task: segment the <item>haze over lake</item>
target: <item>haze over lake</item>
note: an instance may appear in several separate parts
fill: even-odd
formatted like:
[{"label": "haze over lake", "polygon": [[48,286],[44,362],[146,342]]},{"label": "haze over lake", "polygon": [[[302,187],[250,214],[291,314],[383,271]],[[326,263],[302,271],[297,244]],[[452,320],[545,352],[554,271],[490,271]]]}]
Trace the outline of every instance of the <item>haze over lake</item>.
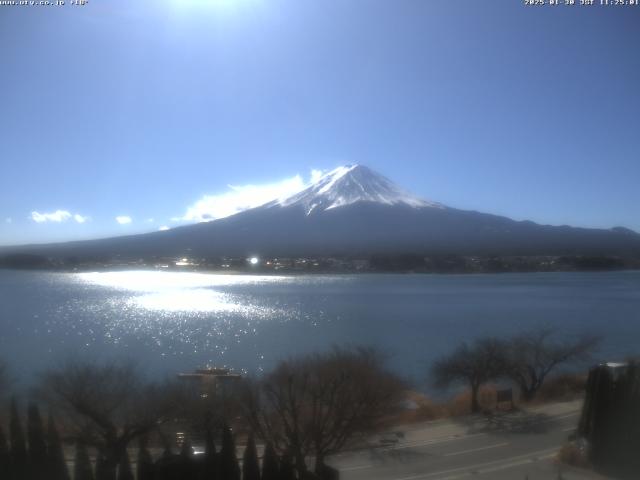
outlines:
[{"label": "haze over lake", "polygon": [[612,361],[636,352],[640,331],[640,272],[473,275],[331,275],[289,276],[226,275],[180,272],[132,271],[89,273],[62,273],[1,270],[0,275],[0,303],[2,307],[0,349],[17,377],[27,379],[41,370],[74,354],[94,358],[131,358],[152,375],[165,375],[209,365],[256,371],[271,367],[276,361],[291,354],[322,349],[339,342],[378,345],[392,354],[392,366],[419,381],[430,362],[463,340],[486,334],[512,334],[540,324],[556,327],[565,334],[592,332],[606,335],[598,357]]}]

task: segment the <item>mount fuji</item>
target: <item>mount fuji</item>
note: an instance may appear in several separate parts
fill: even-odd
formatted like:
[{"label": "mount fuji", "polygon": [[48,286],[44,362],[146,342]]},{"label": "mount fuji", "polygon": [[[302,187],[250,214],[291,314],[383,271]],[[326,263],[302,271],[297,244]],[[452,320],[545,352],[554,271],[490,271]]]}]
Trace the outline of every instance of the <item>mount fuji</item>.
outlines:
[{"label": "mount fuji", "polygon": [[11,250],[53,256],[118,256],[122,258],[136,258],[156,256],[288,256],[321,256],[395,254],[406,253],[430,255],[447,254],[470,255],[603,255],[640,256],[640,235],[630,230],[619,227],[608,230],[541,225],[528,221],[515,221],[505,217],[453,208],[417,197],[401,188],[385,177],[362,165],[349,165],[333,170],[305,189],[290,197],[278,199],[226,218],[140,235],[59,244],[30,246]]},{"label": "mount fuji", "polygon": [[283,200],[279,200],[268,203],[266,207],[280,207],[303,206],[308,216],[315,211],[324,211],[353,204],[359,202],[367,202],[385,205],[405,205],[413,207],[433,207],[442,208],[440,204],[423,200],[403,190],[381,175],[362,165],[350,165],[337,168],[322,177],[315,183],[301,192]]}]

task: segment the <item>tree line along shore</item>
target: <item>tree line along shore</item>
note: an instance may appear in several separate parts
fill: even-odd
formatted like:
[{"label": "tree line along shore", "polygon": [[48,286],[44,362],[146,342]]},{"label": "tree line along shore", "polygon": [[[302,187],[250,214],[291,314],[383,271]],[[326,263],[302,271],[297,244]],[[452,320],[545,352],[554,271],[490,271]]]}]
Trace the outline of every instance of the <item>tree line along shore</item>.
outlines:
[{"label": "tree line along shore", "polygon": [[519,255],[455,255],[381,254],[358,257],[346,256],[300,257],[204,257],[192,256],[135,258],[92,256],[49,256],[26,253],[0,254],[0,268],[69,271],[81,271],[140,268],[163,269],[175,271],[205,271],[243,273],[445,273],[508,273],[640,270],[640,257],[626,257],[606,255],[537,255],[533,256]]},{"label": "tree line along shore", "polygon": [[[425,376],[435,388],[463,387],[464,393],[451,401],[419,403],[410,383],[388,368],[386,354],[374,348],[358,346],[339,347],[282,360],[272,371],[258,377],[233,375],[218,369],[156,381],[147,380],[131,363],[98,363],[70,361],[46,371],[25,395],[13,396],[10,379],[10,364],[2,363],[0,370],[0,394],[10,406],[0,426],[0,478],[14,480],[70,479],[81,480],[221,479],[226,480],[337,478],[338,473],[327,462],[333,455],[360,445],[372,434],[400,423],[456,414],[480,414],[494,407],[495,385],[515,387],[514,401],[522,404],[582,393],[586,375],[556,375],[564,366],[585,364],[598,344],[598,337],[562,338],[551,329],[538,329],[509,338],[485,337],[461,345],[435,362]],[[47,423],[42,419],[39,407],[48,413]]]}]

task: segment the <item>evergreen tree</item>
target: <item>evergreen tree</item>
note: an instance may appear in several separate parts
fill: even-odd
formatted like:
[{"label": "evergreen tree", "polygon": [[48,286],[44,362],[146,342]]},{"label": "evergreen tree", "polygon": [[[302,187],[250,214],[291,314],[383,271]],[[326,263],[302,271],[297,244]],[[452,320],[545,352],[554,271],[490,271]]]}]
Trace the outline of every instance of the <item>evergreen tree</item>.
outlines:
[{"label": "evergreen tree", "polygon": [[280,467],[279,480],[295,480],[296,478],[295,472],[292,459],[290,453],[286,452],[283,456],[280,463]]},{"label": "evergreen tree", "polygon": [[11,459],[13,474],[13,480],[28,480],[28,456],[24,432],[21,423],[17,406],[15,399],[11,401],[10,420],[10,431],[11,453]]},{"label": "evergreen tree", "polygon": [[90,458],[86,447],[82,442],[78,442],[76,445],[75,459],[74,464],[74,480],[94,480],[94,477]]},{"label": "evergreen tree", "polygon": [[116,480],[116,472],[108,465],[106,461],[105,456],[102,452],[98,452],[96,460],[95,469],[95,480]]},{"label": "evergreen tree", "polygon": [[194,450],[190,441],[191,440],[185,439],[182,444],[180,455],[184,458],[190,459],[194,454]]},{"label": "evergreen tree", "polygon": [[260,480],[260,471],[255,441],[252,433],[248,439],[243,457],[242,476],[243,480]]},{"label": "evergreen tree", "polygon": [[240,480],[241,475],[237,457],[235,443],[231,429],[226,424],[223,428],[223,433],[222,446],[220,454],[220,474],[222,479],[227,480]]},{"label": "evergreen tree", "polygon": [[43,423],[38,407],[34,404],[29,404],[27,412],[27,435],[29,448],[28,452],[29,472],[31,480],[44,480],[49,477],[47,461],[47,448]]},{"label": "evergreen tree", "polygon": [[169,478],[167,470],[167,467],[172,457],[171,447],[169,445],[165,445],[165,448],[162,454],[157,460],[154,465],[154,476],[155,480],[166,480]]},{"label": "evergreen tree", "polygon": [[11,456],[9,446],[3,430],[0,425],[0,479],[10,479],[12,475],[11,468]]},{"label": "evergreen tree", "polygon": [[117,480],[134,480],[134,477],[131,465],[129,455],[126,450],[118,466]]},{"label": "evergreen tree", "polygon": [[218,461],[213,432],[211,428],[208,428],[206,433],[205,448],[205,459],[202,478],[205,480],[217,480],[219,476],[218,473]]},{"label": "evergreen tree", "polygon": [[279,470],[279,461],[277,456],[273,447],[270,443],[267,443],[263,456],[262,463],[262,480],[279,480],[280,471]]},{"label": "evergreen tree", "polygon": [[194,451],[190,440],[185,439],[182,445],[180,455],[180,469],[181,473],[180,475],[181,479],[188,480],[195,480],[195,471],[193,459]]},{"label": "evergreen tree", "polygon": [[63,446],[54,421],[53,417],[49,414],[47,430],[47,442],[48,446],[47,451],[47,462],[49,474],[49,478],[52,480],[70,480],[68,468],[65,460]]},{"label": "evergreen tree", "polygon": [[181,480],[180,474],[181,474],[180,456],[172,454],[170,446],[167,445],[162,455],[155,464],[155,480]]},{"label": "evergreen tree", "polygon": [[153,480],[154,476],[154,470],[152,458],[150,453],[147,447],[147,441],[144,437],[140,439],[138,456],[137,461],[137,480]]}]

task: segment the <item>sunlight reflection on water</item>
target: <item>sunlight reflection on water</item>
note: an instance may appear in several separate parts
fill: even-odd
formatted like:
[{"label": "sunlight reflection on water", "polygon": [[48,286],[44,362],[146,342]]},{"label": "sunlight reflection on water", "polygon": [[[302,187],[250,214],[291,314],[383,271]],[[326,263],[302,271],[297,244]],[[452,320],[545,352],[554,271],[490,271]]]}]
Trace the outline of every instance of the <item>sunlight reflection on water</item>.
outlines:
[{"label": "sunlight reflection on water", "polygon": [[[128,271],[120,272],[97,272],[77,274],[77,278],[83,283],[132,292],[127,302],[129,306],[155,311],[174,312],[229,312],[245,314],[262,314],[267,313],[264,308],[253,304],[240,296],[219,291],[214,288],[244,285],[258,285],[270,283],[282,283],[288,281],[288,277],[276,276],[219,275],[185,272]],[[268,309],[271,313],[274,309]]]},{"label": "sunlight reflection on water", "polygon": [[393,365],[409,375],[423,376],[424,364],[456,346],[457,342],[481,335],[509,335],[540,323],[555,326],[570,335],[587,331],[606,334],[602,351],[606,359],[619,359],[636,353],[640,319],[640,272],[439,276],[421,275],[244,275],[159,271],[127,271],[82,273],[0,271],[0,301],[4,316],[0,320],[0,352],[26,375],[47,368],[49,364],[71,354],[97,358],[128,358],[140,361],[148,371],[160,375],[178,370],[186,371],[204,365],[231,366],[238,369],[268,369],[287,355],[324,349],[333,344],[351,342],[379,346],[394,355]]},{"label": "sunlight reflection on water", "polygon": [[[125,348],[138,348],[143,345],[159,352],[161,356],[189,356],[195,358],[202,356],[205,362],[220,362],[220,356],[250,339],[254,342],[264,325],[286,323],[293,320],[301,320],[313,325],[323,316],[323,311],[302,312],[298,303],[282,302],[264,295],[264,288],[270,285],[275,287],[300,281],[291,276],[214,274],[206,273],[154,271],[117,271],[73,274],[73,282],[86,292],[82,297],[71,300],[65,312],[61,312],[48,322],[61,324],[83,338],[86,347],[99,343],[102,339],[113,345]],[[264,352],[254,350],[251,355],[258,358],[259,366]]]}]

